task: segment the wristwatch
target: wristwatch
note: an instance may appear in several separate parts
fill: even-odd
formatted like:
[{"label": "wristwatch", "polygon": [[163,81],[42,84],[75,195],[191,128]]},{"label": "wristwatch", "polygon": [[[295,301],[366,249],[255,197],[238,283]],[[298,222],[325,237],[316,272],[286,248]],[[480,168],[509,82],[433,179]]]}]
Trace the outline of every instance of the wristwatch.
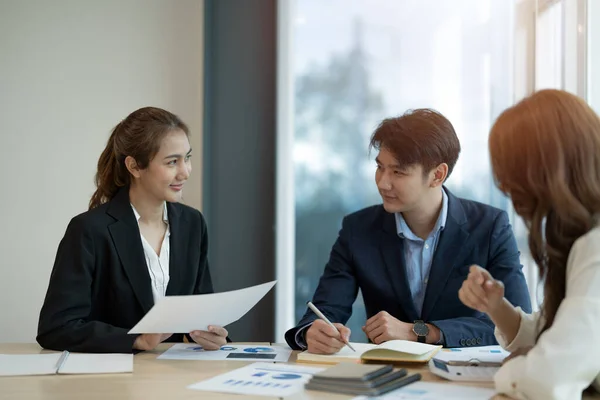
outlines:
[{"label": "wristwatch", "polygon": [[413,327],[413,331],[417,336],[418,342],[422,343],[426,343],[426,339],[428,332],[429,334],[429,329],[427,325],[421,320],[415,320],[414,323]]}]

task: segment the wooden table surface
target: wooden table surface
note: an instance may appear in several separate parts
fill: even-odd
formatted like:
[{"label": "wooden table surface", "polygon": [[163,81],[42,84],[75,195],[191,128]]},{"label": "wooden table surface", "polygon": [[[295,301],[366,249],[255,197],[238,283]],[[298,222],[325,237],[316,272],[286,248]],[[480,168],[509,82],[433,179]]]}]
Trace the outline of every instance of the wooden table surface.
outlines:
[{"label": "wooden table surface", "polygon": [[[233,361],[157,360],[157,356],[169,348],[172,344],[161,344],[156,350],[140,353],[134,356],[134,374],[86,375],[61,375],[10,377],[0,377],[0,399],[52,400],[57,399],[90,400],[99,399],[132,400],[161,399],[256,399],[265,397],[206,392],[187,389],[189,385],[241,367],[252,362]],[[0,344],[0,354],[32,354],[47,353],[36,344]],[[330,394],[316,391],[304,391],[287,398],[292,400],[335,399],[350,399],[354,396]],[[430,373],[427,367],[410,368],[408,372],[420,372],[424,381],[434,381],[450,385],[457,384],[440,378]],[[475,386],[493,388],[493,383],[470,383],[469,386]],[[297,352],[294,352],[289,362],[295,362]],[[493,399],[503,399],[503,396],[497,396]],[[260,345],[267,345],[270,343],[260,343]]]}]

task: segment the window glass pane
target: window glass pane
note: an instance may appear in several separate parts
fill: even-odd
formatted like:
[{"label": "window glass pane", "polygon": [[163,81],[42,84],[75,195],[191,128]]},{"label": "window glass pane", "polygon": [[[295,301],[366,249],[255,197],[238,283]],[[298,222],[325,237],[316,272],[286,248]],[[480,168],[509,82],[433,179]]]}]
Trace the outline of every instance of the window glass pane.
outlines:
[{"label": "window glass pane", "polygon": [[[462,144],[461,157],[447,185],[454,194],[508,209],[510,203],[495,187],[490,171],[487,144],[489,129],[495,117],[512,102],[511,64],[511,24],[512,2],[504,0],[367,0],[297,0],[293,17],[294,134],[295,199],[296,213],[296,321],[305,313],[305,302],[312,297],[339,231],[343,216],[367,206],[381,203],[374,180],[374,154],[368,155],[369,136],[382,118],[401,114],[409,108],[429,107],[437,109],[453,123]],[[366,341],[361,328],[365,320],[364,306],[359,294],[349,326],[352,330],[352,341]]]}]

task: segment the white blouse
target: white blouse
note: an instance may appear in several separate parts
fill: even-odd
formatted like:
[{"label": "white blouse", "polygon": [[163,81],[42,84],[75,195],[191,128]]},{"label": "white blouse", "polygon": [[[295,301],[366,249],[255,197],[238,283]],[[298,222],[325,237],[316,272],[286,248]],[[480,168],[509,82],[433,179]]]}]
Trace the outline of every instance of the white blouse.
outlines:
[{"label": "white blouse", "polygon": [[[163,216],[163,220],[167,225],[167,229],[162,242],[159,256],[154,249],[140,232],[140,235],[145,257],[151,280],[151,286],[154,303],[166,295],[166,290],[170,279],[169,272],[170,240],[169,242],[170,232],[170,228],[168,222],[168,216],[166,203],[165,201]],[[140,216],[132,203],[131,205],[139,227],[139,222]]]},{"label": "white blouse", "polygon": [[521,318],[519,330],[511,344],[496,329],[496,339],[508,351],[512,352],[521,347],[534,346],[527,355],[514,358],[503,365],[495,377],[496,390],[518,399],[570,400],[581,399],[583,391],[591,384],[600,391],[600,227],[596,227],[574,243],[568,256],[566,275],[566,295],[559,307],[553,325],[541,335],[536,344],[535,340],[539,329],[543,324],[539,313],[525,314],[520,308]]}]

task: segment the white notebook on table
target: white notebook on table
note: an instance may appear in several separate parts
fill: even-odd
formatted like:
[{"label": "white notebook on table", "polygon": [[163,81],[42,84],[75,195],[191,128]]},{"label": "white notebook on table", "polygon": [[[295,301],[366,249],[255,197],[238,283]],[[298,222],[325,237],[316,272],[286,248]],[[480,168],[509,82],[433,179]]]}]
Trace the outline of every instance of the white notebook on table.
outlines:
[{"label": "white notebook on table", "polygon": [[39,375],[66,374],[96,374],[119,373],[128,373],[133,372],[133,354],[106,354],[72,353],[65,351],[61,353],[13,355],[0,354],[0,376],[16,376]]}]

